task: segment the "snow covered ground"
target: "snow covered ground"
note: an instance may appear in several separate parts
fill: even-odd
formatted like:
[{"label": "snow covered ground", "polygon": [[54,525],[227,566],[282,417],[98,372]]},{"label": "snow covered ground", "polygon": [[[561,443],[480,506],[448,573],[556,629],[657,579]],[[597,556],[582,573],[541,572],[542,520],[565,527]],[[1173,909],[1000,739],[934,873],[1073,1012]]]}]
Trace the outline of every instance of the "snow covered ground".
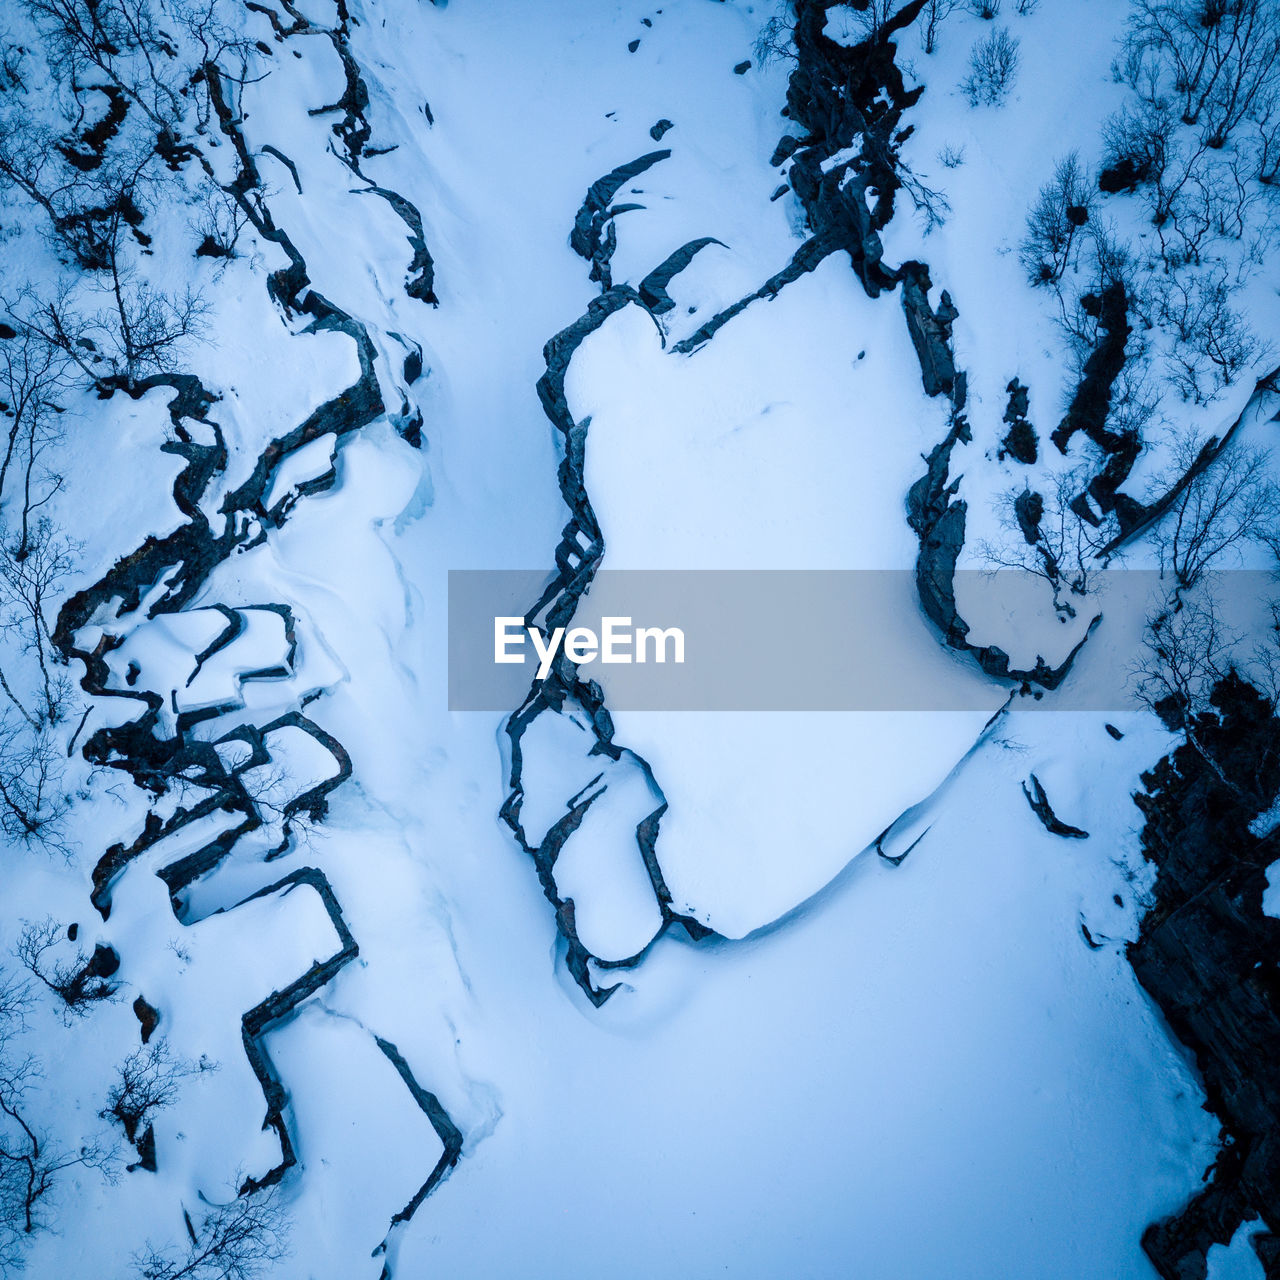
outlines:
[{"label": "snow covered ground", "polygon": [[[143,1242],[182,1250],[193,1219],[280,1171],[290,1256],[266,1273],[317,1280],[653,1275],[949,1280],[1151,1279],[1142,1231],[1194,1196],[1218,1146],[1196,1071],[1125,959],[1151,890],[1132,793],[1177,739],[1145,711],[1007,709],[1011,689],[944,645],[902,573],[886,625],[914,679],[965,691],[970,711],[681,712],[613,709],[610,755],[582,704],[540,710],[519,737],[518,834],[537,853],[574,813],[545,871],[512,837],[513,738],[508,714],[448,711],[448,570],[552,568],[569,507],[565,440],[538,399],[545,347],[607,290],[567,239],[590,186],[655,148],[671,152],[620,190],[610,289],[634,289],[682,244],[714,236],[670,283],[671,311],[628,298],[579,343],[562,375],[605,569],[912,569],[918,552],[904,500],[948,426],[948,403],[926,396],[897,293],[870,299],[841,253],[749,305],[689,355],[675,344],[784,268],[808,236],[802,204],[773,165],[791,65],[754,47],[775,5],[720,0],[453,0],[310,0],[233,9],[236,27],[268,49],[226,128],[199,143],[221,181],[232,180],[236,129],[263,174],[264,203],[311,282],[288,306],[266,284],[291,258],[257,227],[226,265],[195,259],[209,296],[209,334],[183,365],[220,397],[208,409],[227,456],[192,503],[173,486],[189,461],[160,443],[216,438],[204,418],[170,418],[168,386],[101,399],[80,386],[53,516],[83,548],[63,594],[110,585],[71,636],[86,715],[76,748],[135,720],[148,741],[185,743],[153,790],[138,760],[70,758],[65,858],[13,840],[0,870],[0,940],[7,955],[27,921],[55,920],[62,954],[109,944],[120,957],[117,997],[67,1018],[43,988],[19,1043],[45,1062],[39,1095],[64,1146],[91,1134],[118,1156],[112,1169],[70,1168],[21,1256],[29,1276],[137,1276]],[[886,263],[921,258],[958,307],[954,352],[969,373],[971,436],[951,458],[971,519],[965,550],[1007,535],[996,499],[1024,475],[999,449],[1008,380],[1023,379],[1043,448],[1072,388],[1051,310],[1017,262],[1026,210],[1061,152],[1090,149],[1125,92],[1110,76],[1124,9],[1105,0],[1045,0],[1003,20],[1021,36],[1022,64],[1010,104],[972,110],[958,91],[970,47],[991,25],[957,10],[929,55],[912,28],[899,53],[926,85],[902,157],[947,193],[951,215],[927,236],[904,198],[883,236]],[[156,1034],[188,1069],[154,1123],[156,1171],[122,1169],[137,1156],[102,1110],[116,1065],[138,1047],[137,996],[159,1012]],[[1274,413],[1261,356],[1210,406],[1161,408],[1207,438],[1250,412],[1240,437],[1269,444]],[[1006,616],[984,621],[958,587],[974,644],[998,644],[1027,668],[1063,636],[1046,605],[1026,632]],[[1106,602],[1077,674],[1125,661],[1133,633],[1106,627]],[[1214,1280],[1262,1274],[1244,1229],[1208,1257]],[[203,525],[218,548],[196,576],[194,541],[152,562],[138,550]],[[420,220],[438,306],[408,290],[416,253],[405,201]],[[1052,835],[1026,802],[1032,775],[1079,840]],[[565,906],[596,989],[618,987],[597,1006],[575,980]],[[1275,289],[1252,283],[1251,307],[1276,332]],[[132,562],[157,571],[123,598]],[[336,127],[367,123],[362,154]],[[1156,565],[1150,544],[1135,543],[1128,564]]]}]

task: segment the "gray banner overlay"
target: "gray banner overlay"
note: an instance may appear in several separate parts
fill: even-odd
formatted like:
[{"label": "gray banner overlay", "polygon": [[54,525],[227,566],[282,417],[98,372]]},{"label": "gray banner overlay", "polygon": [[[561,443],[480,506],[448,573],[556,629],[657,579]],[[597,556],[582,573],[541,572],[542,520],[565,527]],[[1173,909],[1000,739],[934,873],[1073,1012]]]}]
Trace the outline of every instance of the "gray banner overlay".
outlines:
[{"label": "gray banner overlay", "polygon": [[[1151,663],[1149,619],[1168,611],[1172,582],[1154,571],[1107,570],[1092,575],[1087,595],[1059,592],[1068,609],[1056,609],[1049,583],[1018,570],[959,571],[954,581],[958,611],[969,627],[968,642],[1007,651],[1014,669],[1031,670],[1039,657],[1055,668],[1088,636],[1059,687],[1044,692],[984,675],[971,655],[952,650],[920,610],[913,570],[599,571],[562,636],[543,630],[546,615],[526,616],[548,585],[548,575],[526,571],[457,570],[449,572],[449,709],[456,711],[512,711],[524,702],[544,662],[578,657],[578,679],[598,681],[613,711],[994,711],[1012,691],[1022,691],[1017,705],[1046,709],[1124,711],[1140,706],[1136,693],[1141,665]],[[1190,607],[1209,599],[1243,667],[1268,649],[1280,656],[1268,603],[1280,596],[1276,575],[1263,570],[1209,573],[1188,598]]]}]

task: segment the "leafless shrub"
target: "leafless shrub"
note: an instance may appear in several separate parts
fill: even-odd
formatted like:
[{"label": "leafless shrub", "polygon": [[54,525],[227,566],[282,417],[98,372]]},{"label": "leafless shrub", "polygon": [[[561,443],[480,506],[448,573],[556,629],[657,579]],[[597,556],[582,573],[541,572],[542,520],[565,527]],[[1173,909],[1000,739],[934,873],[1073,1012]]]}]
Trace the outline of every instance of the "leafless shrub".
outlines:
[{"label": "leafless shrub", "polygon": [[1103,167],[1099,177],[1100,188],[1106,192],[1132,190],[1145,184],[1159,182],[1167,166],[1170,149],[1175,146],[1176,124],[1161,102],[1140,101],[1126,104],[1105,121],[1102,129]]},{"label": "leafless shrub", "polygon": [[71,1150],[53,1140],[33,1114],[32,1094],[42,1074],[35,1059],[18,1051],[15,1042],[30,1002],[26,987],[0,972],[0,1275],[22,1268],[26,1244],[36,1233],[50,1225],[49,1200],[64,1171],[79,1166],[110,1170],[109,1156],[93,1141]]},{"label": "leafless shrub", "polygon": [[193,229],[198,239],[196,256],[223,258],[234,257],[239,238],[248,222],[247,216],[234,195],[211,181],[203,186],[198,203]]},{"label": "leafless shrub", "polygon": [[969,6],[973,14],[980,18],[988,20],[994,19],[999,14],[1001,7],[1001,0],[969,0]]},{"label": "leafless shrub", "polygon": [[1133,685],[1140,701],[1163,718],[1179,720],[1188,731],[1188,739],[1223,782],[1229,781],[1196,732],[1196,719],[1209,708],[1212,690],[1231,668],[1239,637],[1223,626],[1213,596],[1206,592],[1178,608],[1166,607],[1148,621],[1142,650],[1132,666]]},{"label": "leafless shrub", "polygon": [[1270,455],[1264,450],[1234,445],[1219,453],[1209,465],[1199,465],[1200,450],[1193,434],[1185,433],[1174,441],[1172,467],[1161,483],[1161,489],[1170,488],[1186,475],[1192,475],[1151,534],[1164,572],[1172,578],[1176,604],[1199,583],[1206,570],[1225,559],[1234,559],[1250,541],[1274,544],[1280,524],[1280,491],[1271,476]]},{"label": "leafless shrub", "polygon": [[1196,275],[1176,272],[1160,282],[1155,295],[1157,318],[1170,334],[1171,344],[1165,359],[1169,380],[1184,399],[1200,404],[1211,402],[1243,371],[1264,355],[1265,348],[1242,313],[1232,306],[1232,290],[1222,269]]},{"label": "leafless shrub", "polygon": [[926,55],[935,51],[941,25],[962,6],[963,0],[927,0],[923,13],[923,45]]},{"label": "leafless shrub", "polygon": [[902,0],[866,0],[866,7],[862,9],[848,9],[848,14],[861,32],[864,40],[875,41],[879,40],[890,21],[903,6]]},{"label": "leafless shrub", "polygon": [[966,153],[964,146],[955,146],[948,144],[942,148],[938,155],[939,162],[947,169],[956,169],[963,165]]},{"label": "leafless shrub", "polygon": [[199,1066],[174,1055],[163,1037],[158,1037],[128,1055],[120,1065],[101,1115],[103,1119],[113,1119],[120,1123],[129,1141],[136,1142],[152,1122],[156,1113],[172,1105],[177,1100],[183,1081],[200,1070],[213,1069],[207,1066]]},{"label": "leafless shrub", "polygon": [[1032,285],[1057,284],[1073,260],[1082,229],[1089,221],[1093,197],[1091,179],[1081,163],[1078,152],[1071,151],[1057,163],[1052,180],[1043,186],[1027,218],[1027,230],[1020,247],[1020,260]]},{"label": "leafless shrub", "polygon": [[90,958],[77,950],[71,960],[60,960],[53,953],[68,940],[65,930],[50,917],[40,922],[24,922],[13,954],[36,979],[61,1000],[64,1014],[83,1017],[96,1002],[111,998],[118,988],[102,970],[108,967],[99,958],[99,952]]},{"label": "leafless shrub", "polygon": [[968,74],[961,84],[962,91],[971,106],[999,106],[1006,100],[1014,82],[1019,63],[1019,41],[1002,28],[998,28],[987,37],[976,42],[971,51]]},{"label": "leafless shrub", "polygon": [[277,1188],[273,1187],[234,1200],[229,1204],[210,1208],[197,1229],[189,1215],[184,1215],[190,1243],[185,1254],[148,1245],[134,1260],[140,1280],[254,1280],[288,1257],[288,1219]]},{"label": "leafless shrub", "polygon": [[[1103,301],[1117,286],[1122,288],[1128,307],[1134,307],[1141,297],[1142,289],[1129,246],[1110,221],[1092,215],[1077,239],[1075,261],[1077,286],[1070,290],[1059,288],[1055,290],[1058,306],[1057,323],[1066,341],[1077,378],[1083,375],[1087,361],[1102,340],[1107,316]],[[1136,361],[1143,355],[1143,337],[1135,330],[1126,344],[1127,360]]]},{"label": "leafless shrub", "polygon": [[26,294],[23,321],[29,330],[60,350],[96,385],[108,390],[119,386],[132,391],[147,374],[177,368],[184,351],[204,334],[207,309],[201,292],[188,288],[172,294],[159,290],[121,259],[117,246],[111,245],[104,277],[79,285],[65,284],[54,293],[44,295]]},{"label": "leafless shrub", "polygon": [[770,17],[762,26],[755,39],[753,51],[757,64],[764,68],[779,60],[792,61],[796,58],[794,42],[794,21],[789,0],[784,0],[781,12]]},{"label": "leafless shrub", "polygon": [[[1098,557],[1115,531],[1114,518],[1107,516],[1096,526],[1081,519],[1074,507],[1075,498],[1086,488],[1089,477],[1085,468],[1057,474],[1046,499],[1041,495],[1015,489],[1002,496],[998,518],[1009,536],[998,541],[984,541],[978,545],[978,555],[992,570],[1017,569],[1043,579],[1052,589],[1055,610],[1063,621],[1076,616],[1075,603],[1088,595],[1094,573],[1105,566]],[[1036,536],[1029,540],[1028,529]]]}]

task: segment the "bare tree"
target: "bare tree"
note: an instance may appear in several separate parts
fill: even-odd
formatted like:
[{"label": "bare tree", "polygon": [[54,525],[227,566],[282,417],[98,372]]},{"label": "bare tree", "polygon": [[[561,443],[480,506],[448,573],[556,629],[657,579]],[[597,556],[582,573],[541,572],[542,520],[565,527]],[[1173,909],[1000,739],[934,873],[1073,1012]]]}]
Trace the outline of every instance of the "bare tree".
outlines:
[{"label": "bare tree", "polygon": [[[1102,302],[1109,296],[1119,292],[1130,309],[1136,307],[1142,291],[1129,246],[1109,220],[1092,216],[1077,242],[1075,263],[1080,285],[1074,289],[1055,288],[1058,309],[1057,322],[1066,340],[1078,378],[1083,376],[1087,362],[1105,336],[1107,325],[1113,322]],[[1136,361],[1142,353],[1142,335],[1135,328],[1126,344],[1126,360]]]},{"label": "bare tree", "polygon": [[794,41],[795,24],[790,0],[783,0],[779,13],[773,15],[765,21],[755,39],[753,50],[757,63],[761,66],[767,66],[778,60],[794,60],[796,56]]},{"label": "bare tree", "polygon": [[[4,328],[12,335],[6,338],[0,330],[0,415],[11,420],[0,466],[0,520],[8,505],[10,473],[14,473],[21,499],[21,548],[27,544],[32,513],[47,502],[51,493],[61,486],[61,478],[42,466],[46,453],[63,439],[61,398],[69,388],[69,357],[19,321]],[[11,308],[0,299],[0,309],[13,319]]]},{"label": "bare tree", "polygon": [[846,10],[862,34],[864,40],[875,42],[880,40],[890,21],[903,6],[902,0],[866,0],[865,8]]},{"label": "bare tree", "polygon": [[0,829],[10,838],[53,851],[69,852],[64,844],[63,825],[69,802],[62,790],[63,757],[46,728],[32,730],[5,711],[0,717]]},{"label": "bare tree", "polygon": [[1280,16],[1272,0],[1135,0],[1127,34],[1125,63],[1132,83],[1152,100],[1167,91],[1173,97],[1184,125],[1199,126],[1202,140],[1213,149],[1221,149],[1236,126],[1270,104],[1270,96],[1280,78]]},{"label": "bare tree", "polygon": [[1088,595],[1094,573],[1105,566],[1099,555],[1114,533],[1114,517],[1107,516],[1096,526],[1083,520],[1076,511],[1075,501],[1090,479],[1086,468],[1059,473],[1054,479],[1048,500],[1029,489],[1013,490],[1004,495],[999,508],[1000,523],[1010,536],[998,541],[986,540],[977,545],[979,555],[992,570],[1017,569],[1043,579],[1051,587],[1055,610],[1063,622],[1077,615],[1075,604]]},{"label": "bare tree", "polygon": [[1208,466],[1196,466],[1200,453],[1194,435],[1186,432],[1173,443],[1173,469],[1160,488],[1172,488],[1176,482],[1191,475],[1151,534],[1164,572],[1173,578],[1174,608],[1181,606],[1184,595],[1197,585],[1208,568],[1236,555],[1250,542],[1272,543],[1277,537],[1277,524],[1280,519],[1280,494],[1270,472],[1270,454],[1257,448],[1234,445],[1219,453]]},{"label": "bare tree", "polygon": [[1176,123],[1161,101],[1144,101],[1126,104],[1104,122],[1102,133],[1104,158],[1098,186],[1105,192],[1132,190],[1144,184],[1159,183],[1168,165],[1170,149],[1175,146]]},{"label": "bare tree", "polygon": [[932,54],[936,49],[938,36],[941,26],[961,5],[964,0],[927,0],[923,13],[923,46],[926,54]]},{"label": "bare tree", "polygon": [[1156,290],[1156,315],[1173,339],[1166,358],[1169,380],[1184,398],[1199,404],[1211,402],[1245,370],[1266,354],[1265,344],[1253,333],[1244,314],[1231,306],[1232,291],[1223,268],[1196,275],[1174,274],[1166,278]]},{"label": "bare tree", "polygon": [[130,1142],[137,1143],[151,1124],[156,1113],[172,1105],[177,1100],[183,1081],[203,1068],[174,1055],[163,1037],[158,1037],[128,1055],[119,1066],[116,1080],[110,1090],[101,1117],[118,1121]]},{"label": "bare tree", "polygon": [[17,1051],[15,1043],[30,1001],[24,984],[12,981],[0,971],[0,1274],[22,1267],[26,1241],[49,1224],[48,1211],[49,1198],[65,1172],[77,1166],[110,1170],[109,1156],[92,1141],[77,1148],[66,1148],[51,1138],[32,1113],[32,1095],[42,1075],[36,1060]]},{"label": "bare tree", "polygon": [[58,959],[53,953],[68,939],[63,928],[51,918],[38,922],[25,921],[13,954],[34,977],[61,1000],[64,1013],[83,1017],[95,1003],[113,996],[118,988],[109,979],[119,964],[110,948],[100,948],[89,958],[77,950],[71,960]]},{"label": "bare tree", "polygon": [[211,1207],[197,1229],[189,1214],[183,1214],[190,1243],[185,1255],[173,1249],[159,1249],[149,1244],[134,1260],[140,1280],[254,1280],[288,1257],[288,1218],[276,1186],[237,1198],[229,1204]]},{"label": "bare tree", "polygon": [[[186,349],[204,334],[207,307],[200,291],[187,288],[176,294],[157,289],[123,258],[117,221],[103,246],[105,261],[102,275],[81,285],[65,281],[57,290],[38,295],[28,289],[15,313],[25,328],[64,353],[101,391],[121,388],[132,392],[149,373],[174,369]],[[93,298],[105,299],[104,305],[92,306]]]},{"label": "bare tree", "polygon": [[1003,28],[998,28],[987,37],[976,42],[970,53],[968,73],[961,84],[962,91],[971,106],[999,106],[1004,102],[1012,88],[1019,64],[1019,41]]},{"label": "bare tree", "polygon": [[1020,260],[1031,284],[1056,284],[1073,261],[1082,229],[1089,221],[1093,197],[1091,179],[1081,163],[1078,152],[1072,150],[1057,163],[1052,180],[1043,186],[1027,218],[1027,231],[1020,248]]},{"label": "bare tree", "polygon": [[0,628],[14,636],[23,649],[34,657],[39,674],[40,723],[59,724],[69,691],[65,675],[56,665],[61,660],[52,638],[49,615],[60,599],[62,588],[74,568],[77,546],[56,532],[49,519],[42,517],[22,528],[19,538],[5,538],[5,530],[0,527]]},{"label": "bare tree", "polygon": [[[1236,757],[1229,771],[1219,759],[1214,744],[1222,736],[1213,732],[1221,724],[1214,698],[1222,682],[1241,669],[1241,638],[1223,625],[1213,594],[1202,588],[1194,598],[1177,607],[1167,606],[1149,621],[1142,652],[1130,670],[1137,699],[1158,715],[1167,727],[1178,730],[1220,784],[1251,810],[1267,809],[1274,801],[1273,787],[1256,774],[1251,778]],[[1272,661],[1242,677],[1267,685],[1275,667]],[[1275,685],[1262,689],[1276,707]]]}]

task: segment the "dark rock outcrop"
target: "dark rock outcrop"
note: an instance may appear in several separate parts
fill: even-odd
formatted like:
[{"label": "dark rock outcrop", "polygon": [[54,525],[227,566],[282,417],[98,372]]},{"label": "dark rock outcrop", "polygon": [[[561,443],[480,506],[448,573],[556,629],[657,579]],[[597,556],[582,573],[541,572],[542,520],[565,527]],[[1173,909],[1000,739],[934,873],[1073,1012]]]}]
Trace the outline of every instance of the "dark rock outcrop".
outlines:
[{"label": "dark rock outcrop", "polygon": [[675,276],[684,270],[701,250],[712,244],[723,246],[723,242],[708,236],[689,241],[671,254],[658,267],[651,271],[642,279],[638,288],[640,299],[653,315],[661,315],[671,310],[675,305],[666,288]]},{"label": "dark rock outcrop", "polygon": [[1029,778],[1030,788],[1026,783],[1022,783],[1022,790],[1032,811],[1040,822],[1050,833],[1064,838],[1085,839],[1089,836],[1088,832],[1060,820],[1049,803],[1045,790],[1036,775],[1032,773]]},{"label": "dark rock outcrop", "polygon": [[636,204],[611,205],[623,185],[671,155],[669,148],[649,153],[616,168],[591,185],[578,211],[570,237],[570,245],[579,256],[592,264],[591,279],[599,282],[604,291],[611,287],[610,260],[616,243],[613,220],[622,213],[643,207]]},{"label": "dark rock outcrop", "polygon": [[1025,488],[1014,499],[1014,515],[1026,543],[1033,545],[1040,539],[1040,525],[1044,511],[1044,500],[1039,493]]},{"label": "dark rock outcrop", "polygon": [[943,394],[950,395],[955,385],[956,370],[951,344],[952,326],[959,313],[946,289],[942,291],[936,312],[927,300],[931,282],[927,266],[920,262],[908,261],[900,269],[902,284],[902,304],[909,334],[916,351],[925,393],[931,397]]},{"label": "dark rock outcrop", "polygon": [[1174,1033],[1194,1053],[1211,1109],[1223,1123],[1223,1146],[1202,1190],[1181,1212],[1147,1229],[1142,1244],[1163,1280],[1204,1280],[1208,1248],[1228,1242],[1242,1222],[1261,1217],[1266,1227],[1253,1243],[1269,1280],[1280,1270],[1280,1060],[1280,921],[1261,911],[1268,866],[1280,858],[1280,827],[1256,834],[1252,827],[1280,793],[1280,720],[1257,690],[1232,672],[1216,686],[1211,709],[1195,717],[1194,745],[1188,740],[1143,776],[1145,791],[1134,797],[1146,818],[1142,833],[1142,851],[1157,869],[1151,904],[1127,953],[1139,981],[1160,1008]]},{"label": "dark rock outcrop", "polygon": [[1015,377],[1006,388],[1009,398],[1003,419],[1010,427],[1002,441],[1001,459],[1007,454],[1023,465],[1034,465],[1038,456],[1038,439],[1033,426],[1027,418],[1029,403],[1029,390]]}]

